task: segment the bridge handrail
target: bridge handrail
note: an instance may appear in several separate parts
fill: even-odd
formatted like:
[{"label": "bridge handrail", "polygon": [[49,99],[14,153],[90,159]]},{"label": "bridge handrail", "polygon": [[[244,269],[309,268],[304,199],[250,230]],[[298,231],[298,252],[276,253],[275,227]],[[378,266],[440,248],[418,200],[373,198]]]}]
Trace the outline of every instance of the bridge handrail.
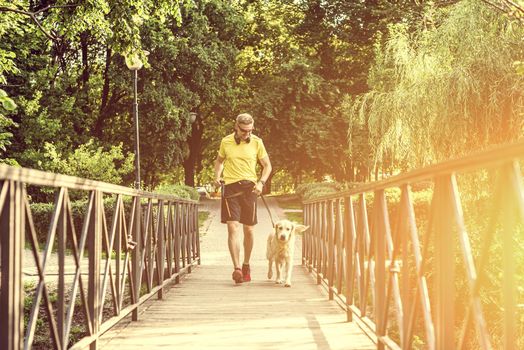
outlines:
[{"label": "bridge handrail", "polygon": [[477,169],[482,165],[485,169],[499,166],[509,160],[521,158],[524,156],[524,141],[500,146],[494,146],[488,149],[459,158],[453,159],[390,177],[382,180],[361,185],[357,188],[339,192],[335,194],[320,196],[309,200],[305,200],[302,204],[307,204],[325,200],[343,197],[349,195],[353,195],[380,189],[384,189],[426,180],[431,180],[440,175],[444,175],[452,173],[465,172]]},{"label": "bridge handrail", "polygon": [[[302,251],[302,263],[317,276],[317,283],[327,286],[330,299],[338,298],[346,306],[348,321],[357,320],[377,343],[378,349],[411,349],[413,345],[417,318],[423,326],[417,337],[423,340],[426,349],[462,349],[473,343],[480,349],[493,349],[495,340],[506,349],[516,349],[518,334],[517,320],[516,247],[515,241],[524,217],[524,194],[521,169],[518,160],[524,156],[524,141],[513,144],[496,147],[461,158],[426,167],[352,189],[303,201],[304,222],[311,227],[304,235]],[[457,178],[473,176],[491,185],[481,191],[493,190],[488,199],[493,201],[493,211],[484,213],[488,223],[476,251],[472,246],[461,201]],[[500,296],[501,302],[500,339],[493,339],[492,324],[487,321],[480,294],[487,278],[485,271],[489,263],[491,244],[495,238],[499,239],[502,253]],[[455,240],[460,250],[468,295],[465,308],[467,314],[461,325],[457,323],[455,288],[457,269],[455,261]],[[420,183],[428,187],[431,194],[431,204],[424,238],[420,233],[422,219],[416,216],[411,187]],[[396,227],[391,226],[390,209],[396,207]],[[400,199],[396,202],[388,192],[392,189],[400,190]]]},{"label": "bridge handrail", "polygon": [[[102,182],[30,169],[0,165],[0,274],[0,349],[27,349],[32,348],[41,301],[45,312],[48,325],[51,345],[56,349],[97,347],[99,336],[131,313],[133,321],[138,319],[139,306],[156,294],[161,300],[165,286],[179,282],[179,277],[201,261],[198,225],[198,202],[164,194],[153,193]],[[44,248],[40,250],[27,187],[51,187],[55,189],[55,201]],[[24,324],[24,287],[23,276],[25,241],[27,236],[38,274],[38,280],[28,315],[26,310],[27,324]],[[80,232],[76,229],[69,190],[86,192],[88,198]],[[57,256],[58,272],[55,304],[50,299],[49,276],[46,269],[53,254]],[[84,337],[73,343],[69,340],[74,325],[73,313],[83,312]],[[67,258],[74,265],[73,282],[67,282],[65,268]],[[112,198],[113,208],[108,208],[104,198]],[[81,300],[80,311],[74,310],[77,299]],[[72,257],[68,256],[67,248],[72,248]],[[54,251],[55,241],[59,247]],[[84,258],[85,249],[88,256]]]}]

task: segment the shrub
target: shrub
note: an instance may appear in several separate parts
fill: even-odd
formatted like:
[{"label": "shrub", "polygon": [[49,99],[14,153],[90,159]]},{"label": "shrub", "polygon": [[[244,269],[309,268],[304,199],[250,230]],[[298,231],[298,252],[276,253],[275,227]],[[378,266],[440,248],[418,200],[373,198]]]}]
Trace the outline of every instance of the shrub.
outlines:
[{"label": "shrub", "polygon": [[123,177],[129,174],[133,171],[133,165],[134,155],[131,153],[126,156],[123,153],[121,144],[114,146],[106,150],[102,147],[96,145],[94,141],[91,140],[85,144],[80,145],[75,151],[66,156],[60,153],[53,144],[47,143],[45,144],[47,163],[45,166],[45,170],[68,175],[116,184],[122,184]]},{"label": "shrub", "polygon": [[311,188],[304,192],[303,196],[303,200],[307,200],[316,198],[327,195],[333,194],[337,192],[336,188],[330,187],[326,187],[320,186],[315,188]]},{"label": "shrub", "polygon": [[[54,203],[32,203],[30,206],[38,242],[42,244],[46,242],[48,232],[54,208]],[[87,204],[85,200],[71,202],[73,220],[77,236],[79,236],[81,232],[82,224]]]},{"label": "shrub", "polygon": [[154,192],[159,193],[173,195],[180,198],[184,199],[199,200],[199,195],[195,188],[185,185],[165,184],[161,184],[155,188]]},{"label": "shrub", "polygon": [[[50,223],[55,205],[54,203],[32,203],[30,206],[38,242],[42,244],[46,242]],[[189,199],[198,200],[199,196],[195,189],[184,185],[166,185],[158,188],[155,192],[160,193],[173,195],[182,199]],[[78,239],[81,233],[83,223],[88,202],[87,198],[81,200],[71,201],[73,222]],[[110,225],[112,220],[113,210],[115,206],[115,196],[109,195],[103,199],[107,224]],[[123,198],[126,209],[126,214],[130,210],[132,203],[132,198],[127,196]],[[146,200],[141,203],[144,205],[148,202]]]},{"label": "shrub", "polygon": [[342,185],[334,182],[322,182],[320,183],[308,183],[297,186],[295,193],[300,197],[302,201],[338,192],[338,191],[342,190]]}]

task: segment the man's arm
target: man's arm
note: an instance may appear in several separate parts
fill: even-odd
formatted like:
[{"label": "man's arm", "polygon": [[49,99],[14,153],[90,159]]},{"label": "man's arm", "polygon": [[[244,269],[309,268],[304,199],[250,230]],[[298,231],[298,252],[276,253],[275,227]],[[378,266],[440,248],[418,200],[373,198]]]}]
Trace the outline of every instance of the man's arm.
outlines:
[{"label": "man's arm", "polygon": [[223,158],[217,155],[217,157],[215,160],[214,168],[215,174],[215,186],[219,187],[221,185],[220,180],[221,182],[221,177],[224,165],[224,162],[225,158]]},{"label": "man's arm", "polygon": [[268,156],[265,157],[261,159],[260,158],[260,163],[262,166],[262,173],[260,179],[257,183],[255,187],[255,192],[258,194],[262,193],[263,188],[272,171],[272,167]]}]

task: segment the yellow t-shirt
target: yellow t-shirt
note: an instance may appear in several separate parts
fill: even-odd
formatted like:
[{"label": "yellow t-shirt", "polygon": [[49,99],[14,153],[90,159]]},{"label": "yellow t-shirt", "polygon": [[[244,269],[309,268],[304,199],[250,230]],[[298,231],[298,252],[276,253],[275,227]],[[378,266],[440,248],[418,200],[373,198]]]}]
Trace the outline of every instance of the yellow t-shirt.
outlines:
[{"label": "yellow t-shirt", "polygon": [[233,183],[242,180],[249,180],[255,182],[257,181],[256,166],[258,160],[268,156],[267,152],[261,139],[254,135],[250,135],[250,142],[241,141],[241,143],[237,145],[234,138],[234,133],[222,138],[218,154],[220,157],[225,159],[224,166],[223,177],[225,184]]}]

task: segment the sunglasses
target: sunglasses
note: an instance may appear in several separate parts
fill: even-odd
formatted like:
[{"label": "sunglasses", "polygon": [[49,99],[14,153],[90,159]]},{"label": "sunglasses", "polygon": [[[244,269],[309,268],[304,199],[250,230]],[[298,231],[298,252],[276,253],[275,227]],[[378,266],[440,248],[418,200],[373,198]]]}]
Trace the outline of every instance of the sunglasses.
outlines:
[{"label": "sunglasses", "polygon": [[244,129],[239,126],[238,127],[239,132],[246,133],[251,133],[254,129],[255,128],[248,129]]}]

